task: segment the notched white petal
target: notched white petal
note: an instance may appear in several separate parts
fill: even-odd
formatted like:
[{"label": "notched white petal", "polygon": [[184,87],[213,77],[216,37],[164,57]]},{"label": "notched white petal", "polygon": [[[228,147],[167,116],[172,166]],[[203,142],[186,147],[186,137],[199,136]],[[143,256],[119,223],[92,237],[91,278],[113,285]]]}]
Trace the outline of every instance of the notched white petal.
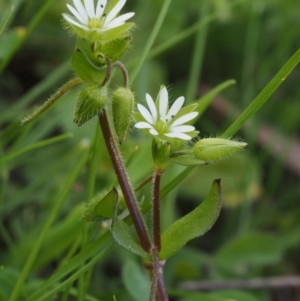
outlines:
[{"label": "notched white petal", "polygon": [[85,24],[84,19],[82,17],[75,8],[74,9],[71,5],[67,4],[67,6],[70,11],[78,20],[80,22],[84,24]]},{"label": "notched white petal", "polygon": [[170,128],[171,132],[184,132],[182,133],[186,132],[190,132],[195,130],[195,127],[188,125],[182,125],[180,126],[172,127]]},{"label": "notched white petal", "polygon": [[189,113],[180,117],[173,122],[171,126],[174,127],[178,125],[181,125],[191,120],[197,116],[198,114],[198,112],[193,112]]},{"label": "notched white petal", "polygon": [[168,133],[164,134],[164,135],[171,138],[178,138],[184,140],[189,140],[193,139],[188,135],[183,133]]},{"label": "notched white petal", "polygon": [[158,134],[158,132],[153,128],[154,129],[150,129],[149,132],[151,134],[155,136],[159,135]]},{"label": "notched white petal", "polygon": [[85,4],[86,11],[90,19],[93,19],[95,16],[94,1],[95,0],[84,0],[84,4]]},{"label": "notched white petal", "polygon": [[88,24],[88,15],[85,8],[80,0],[73,0],[74,5],[78,12],[82,17],[84,21],[84,24]]},{"label": "notched white petal", "polygon": [[84,25],[80,24],[73,19],[73,18],[66,14],[62,14],[66,21],[74,25],[83,29],[87,31],[90,29]]},{"label": "notched white petal", "polygon": [[135,124],[135,127],[141,129],[152,129],[153,127],[152,125],[146,122],[139,122]]},{"label": "notched white petal", "polygon": [[126,0],[120,0],[110,12],[109,12],[105,21],[105,24],[107,24],[112,20],[114,19],[117,14],[118,14],[125,4],[126,2]]},{"label": "notched white petal", "polygon": [[103,12],[106,6],[107,2],[107,0],[99,0],[97,4],[96,11],[96,18],[100,18],[103,14]]},{"label": "notched white petal", "polygon": [[154,122],[152,115],[150,113],[143,105],[139,104],[137,105],[138,109],[147,122],[149,122],[151,124],[155,123]]},{"label": "notched white petal", "polygon": [[160,91],[159,98],[159,108],[160,118],[165,120],[167,111],[168,105],[168,92],[166,88],[167,87],[163,87]]},{"label": "notched white petal", "polygon": [[146,96],[146,100],[150,111],[154,121],[155,123],[157,120],[157,112],[155,104],[151,96],[147,93]]},{"label": "notched white petal", "polygon": [[184,97],[182,96],[180,97],[174,102],[172,106],[168,112],[167,117],[166,115],[166,119],[168,119],[168,120],[172,118],[172,116],[174,117],[180,110],[184,102]]},{"label": "notched white petal", "polygon": [[133,13],[129,13],[122,15],[114,19],[108,24],[105,26],[110,27],[115,27],[116,25],[118,26],[125,23],[125,21],[132,17],[135,14]]}]

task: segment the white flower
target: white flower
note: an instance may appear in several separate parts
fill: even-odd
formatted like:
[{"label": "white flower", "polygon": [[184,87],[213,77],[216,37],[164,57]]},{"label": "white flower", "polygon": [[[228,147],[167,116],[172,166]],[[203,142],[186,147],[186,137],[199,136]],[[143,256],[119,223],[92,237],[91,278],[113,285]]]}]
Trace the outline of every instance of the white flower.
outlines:
[{"label": "white flower", "polygon": [[199,112],[190,112],[183,115],[179,113],[184,102],[184,97],[182,96],[177,99],[171,107],[172,108],[168,109],[168,93],[167,88],[163,86],[160,91],[158,97],[157,102],[157,106],[154,102],[152,98],[149,94],[146,94],[146,99],[149,109],[149,110],[140,104],[137,105],[138,109],[145,121],[142,121],[135,124],[135,127],[141,129],[149,129],[149,133],[154,136],[162,138],[165,136],[171,138],[177,138],[185,140],[191,140],[195,133],[195,128],[190,125],[183,125],[197,116]]},{"label": "white flower", "polygon": [[105,11],[108,0],[98,0],[95,8],[94,0],[83,0],[84,5],[81,0],[73,0],[74,7],[68,4],[66,5],[72,14],[72,16],[68,14],[63,14],[64,19],[74,28],[88,32],[93,32],[102,33],[106,31],[120,26],[126,23],[124,22],[134,15],[133,12],[122,15],[116,17],[125,4],[127,0],[119,0],[115,6],[109,11],[107,15],[103,12]]}]

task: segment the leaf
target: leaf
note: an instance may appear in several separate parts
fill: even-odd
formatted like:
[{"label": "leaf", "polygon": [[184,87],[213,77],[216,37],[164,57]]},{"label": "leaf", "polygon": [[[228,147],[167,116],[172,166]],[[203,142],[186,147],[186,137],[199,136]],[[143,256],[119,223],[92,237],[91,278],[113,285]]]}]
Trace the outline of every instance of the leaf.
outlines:
[{"label": "leaf", "polygon": [[110,219],[114,216],[113,215],[115,204],[118,198],[118,193],[117,191],[114,187],[112,190],[107,193],[108,192],[101,193],[94,198],[89,202],[87,204],[82,217],[84,220],[89,221],[96,222],[104,220]]},{"label": "leaf", "polygon": [[143,272],[140,267],[136,262],[132,261],[127,261],[124,266],[123,270],[122,271],[122,278],[124,283],[127,290],[130,294],[133,299],[137,301],[148,301],[149,297],[150,287],[150,283],[149,279],[143,269]]},{"label": "leaf", "polygon": [[285,80],[293,70],[300,62],[300,48],[289,60],[281,69],[269,83],[265,87],[251,103],[246,109],[234,122],[222,135],[222,137],[229,137],[235,134],[249,118],[251,118],[262,106],[270,97]]},{"label": "leaf", "polygon": [[163,233],[161,238],[162,242],[162,248],[160,254],[160,259],[166,259],[178,251],[189,241],[204,234],[212,227],[216,220],[219,215],[221,207],[221,195],[220,180],[215,180],[213,184],[210,192],[206,199],[195,209],[191,212],[174,223]]},{"label": "leaf", "polygon": [[18,279],[20,273],[17,270],[10,267],[4,267],[6,268],[0,267],[0,301],[4,301],[8,300],[14,286]]},{"label": "leaf", "polygon": [[223,267],[227,267],[231,270],[235,269],[239,272],[241,265],[251,265],[262,266],[275,263],[279,261],[282,255],[282,248],[279,240],[274,236],[268,234],[256,233],[249,233],[242,237],[237,238],[228,243],[219,250],[216,255],[215,258],[216,263]]},{"label": "leaf", "polygon": [[116,201],[115,206],[113,219],[111,227],[111,233],[113,238],[116,243],[133,253],[139,255],[144,258],[149,258],[149,255],[144,251],[140,245],[136,234],[132,228],[126,223],[118,218],[118,201]]},{"label": "leaf", "polygon": [[10,8],[0,26],[0,36],[6,27],[10,18],[11,18],[13,12],[15,7],[14,6],[10,6],[12,7]]}]

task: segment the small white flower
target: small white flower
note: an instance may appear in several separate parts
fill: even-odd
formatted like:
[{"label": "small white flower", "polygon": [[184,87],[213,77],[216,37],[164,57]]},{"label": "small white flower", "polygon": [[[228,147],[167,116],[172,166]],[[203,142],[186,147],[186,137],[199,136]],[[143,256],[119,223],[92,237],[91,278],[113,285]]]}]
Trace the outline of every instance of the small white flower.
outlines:
[{"label": "small white flower", "polygon": [[72,14],[72,16],[68,14],[63,14],[64,19],[74,28],[88,32],[93,32],[102,33],[106,31],[120,26],[124,24],[126,20],[130,19],[134,14],[133,12],[127,13],[116,17],[125,4],[127,0],[119,0],[115,6],[109,11],[107,15],[103,12],[105,11],[108,0],[98,0],[96,6],[94,4],[94,0],[83,0],[83,4],[81,0],[73,0],[74,7],[68,4],[66,5]]},{"label": "small white flower", "polygon": [[168,107],[168,93],[167,88],[163,86],[160,91],[158,97],[157,102],[157,106],[154,102],[152,98],[149,94],[146,94],[146,99],[149,109],[149,110],[139,103],[137,106],[139,111],[145,121],[142,121],[135,124],[135,127],[141,129],[149,129],[149,133],[154,136],[162,138],[165,136],[171,138],[178,138],[184,140],[191,140],[194,135],[195,128],[190,125],[185,125],[183,124],[195,118],[198,114],[198,112],[192,112],[179,116],[178,116],[184,102],[184,97],[182,96],[177,99],[173,104],[169,110]]}]

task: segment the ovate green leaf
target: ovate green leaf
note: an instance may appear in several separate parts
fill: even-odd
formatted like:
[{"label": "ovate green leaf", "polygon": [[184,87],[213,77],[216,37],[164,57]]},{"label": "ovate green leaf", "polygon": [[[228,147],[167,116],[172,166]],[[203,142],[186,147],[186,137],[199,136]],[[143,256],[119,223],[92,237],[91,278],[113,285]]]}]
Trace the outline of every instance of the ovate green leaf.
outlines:
[{"label": "ovate green leaf", "polygon": [[221,195],[220,180],[215,180],[213,184],[210,192],[206,199],[195,209],[191,212],[174,223],[162,234],[162,248],[160,254],[160,259],[165,259],[176,253],[178,251],[189,241],[204,234],[212,227],[216,220],[219,215],[221,207]]}]

